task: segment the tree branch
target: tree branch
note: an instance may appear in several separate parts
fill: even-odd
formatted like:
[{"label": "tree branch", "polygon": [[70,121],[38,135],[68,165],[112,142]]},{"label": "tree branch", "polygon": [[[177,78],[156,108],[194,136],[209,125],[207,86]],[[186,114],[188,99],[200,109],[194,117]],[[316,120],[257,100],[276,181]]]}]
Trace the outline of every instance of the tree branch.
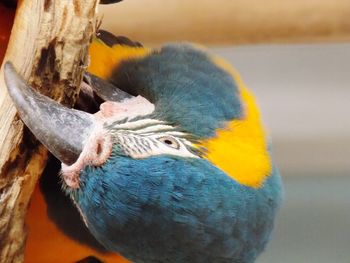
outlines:
[{"label": "tree branch", "polygon": [[[88,46],[95,30],[96,20],[96,7],[99,0],[22,0],[18,4],[15,20],[4,61],[11,61],[19,72],[34,87],[38,89],[43,93],[66,105],[72,105],[79,90],[82,75],[88,63]],[[18,118],[14,107],[5,87],[2,68],[0,74],[0,262],[22,262],[26,233],[24,223],[26,213],[30,198],[38,178],[44,169],[48,154],[45,148],[36,141]]]}]

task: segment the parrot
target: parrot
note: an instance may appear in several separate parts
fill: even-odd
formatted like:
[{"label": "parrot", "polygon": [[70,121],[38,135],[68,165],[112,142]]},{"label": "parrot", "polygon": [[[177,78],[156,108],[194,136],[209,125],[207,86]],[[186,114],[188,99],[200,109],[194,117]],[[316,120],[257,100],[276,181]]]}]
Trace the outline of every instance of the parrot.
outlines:
[{"label": "parrot", "polygon": [[184,43],[167,44],[159,48],[145,48],[140,43],[100,30],[90,47],[90,64],[81,88],[81,98],[76,109],[68,108],[39,93],[26,83],[9,61],[4,66],[4,76],[9,94],[22,120],[34,135],[61,163],[62,189],[70,198],[90,232],[106,250],[118,253],[135,263],[181,262],[253,263],[264,250],[271,237],[276,216],[282,201],[283,192],[282,181],[271,153],[271,144],[268,140],[255,99],[233,67],[223,59],[211,54],[201,46]]}]

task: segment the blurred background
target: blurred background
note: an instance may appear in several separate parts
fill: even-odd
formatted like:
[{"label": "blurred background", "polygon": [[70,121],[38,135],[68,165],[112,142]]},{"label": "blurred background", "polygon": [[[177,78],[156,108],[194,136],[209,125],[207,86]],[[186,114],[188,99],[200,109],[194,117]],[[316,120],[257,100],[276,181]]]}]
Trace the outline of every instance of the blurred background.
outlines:
[{"label": "blurred background", "polygon": [[350,257],[350,67],[350,0],[310,0],[306,1],[276,0],[255,1],[234,0],[126,0],[114,6],[104,6],[100,8],[103,19],[102,27],[118,35],[124,35],[150,46],[158,46],[165,42],[180,41],[195,42],[207,46],[215,53],[225,58],[232,63],[241,74],[247,85],[254,91],[262,109],[263,117],[273,142],[273,153],[282,175],[285,187],[285,200],[278,219],[274,236],[265,253],[259,258],[258,263],[271,263],[275,262],[288,263],[350,263]]}]

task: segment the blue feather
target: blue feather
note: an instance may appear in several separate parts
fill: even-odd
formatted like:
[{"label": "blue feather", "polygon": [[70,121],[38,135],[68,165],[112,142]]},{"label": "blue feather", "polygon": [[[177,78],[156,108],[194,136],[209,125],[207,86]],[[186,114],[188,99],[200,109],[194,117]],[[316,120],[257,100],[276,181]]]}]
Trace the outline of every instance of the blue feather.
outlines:
[{"label": "blue feather", "polygon": [[83,212],[91,233],[108,249],[120,253],[127,258],[135,262],[216,262],[251,263],[264,249],[269,239],[275,216],[281,197],[281,182],[276,168],[260,189],[250,188],[237,183],[221,171],[204,159],[195,159],[166,156],[159,156],[136,160],[123,156],[114,155],[103,167],[87,167],[81,174],[81,187],[77,191],[71,192],[71,196]]},{"label": "blue feather", "polygon": [[115,70],[111,76],[110,81],[115,84],[118,88],[122,89],[133,95],[139,94],[156,104],[156,111],[153,115],[154,118],[164,120],[179,126],[185,131],[199,138],[214,136],[218,127],[222,127],[225,122],[234,119],[238,119],[242,117],[242,107],[238,92],[237,86],[232,76],[214,64],[210,57],[203,51],[196,49],[190,45],[178,44],[166,45],[158,51],[152,53],[144,58],[125,61]]}]

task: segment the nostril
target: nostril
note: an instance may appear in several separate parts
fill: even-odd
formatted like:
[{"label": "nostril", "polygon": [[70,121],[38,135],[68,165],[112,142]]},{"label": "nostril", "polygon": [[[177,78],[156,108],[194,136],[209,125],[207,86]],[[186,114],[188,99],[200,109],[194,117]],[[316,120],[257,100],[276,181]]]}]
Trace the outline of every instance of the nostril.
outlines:
[{"label": "nostril", "polygon": [[95,166],[99,166],[106,162],[107,160],[110,156],[112,152],[112,139],[110,135],[105,133],[106,132],[102,132],[94,135],[91,139],[91,143],[90,149],[92,150],[93,154],[88,157],[91,158],[87,161],[89,162]]},{"label": "nostril", "polygon": [[99,155],[101,154],[102,150],[102,146],[100,142],[98,144],[97,142],[96,154]]}]

